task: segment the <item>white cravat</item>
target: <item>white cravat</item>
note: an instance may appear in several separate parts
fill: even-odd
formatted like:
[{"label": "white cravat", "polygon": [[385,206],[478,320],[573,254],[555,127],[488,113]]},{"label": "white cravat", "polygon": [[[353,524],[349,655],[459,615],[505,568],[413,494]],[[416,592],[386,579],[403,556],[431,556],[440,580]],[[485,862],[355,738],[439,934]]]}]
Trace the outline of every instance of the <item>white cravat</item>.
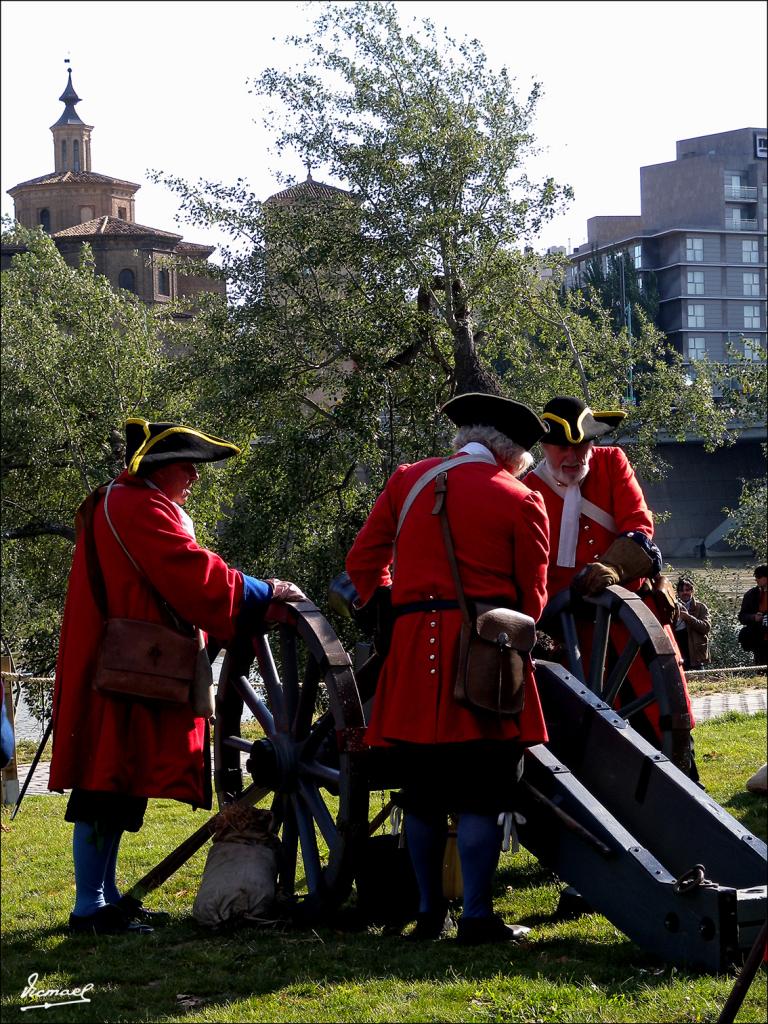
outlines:
[{"label": "white cravat", "polygon": [[583,498],[581,491],[581,482],[567,485],[563,485],[556,480],[545,460],[542,460],[532,471],[550,487],[553,492],[563,499],[564,505],[561,521],[557,561],[557,566],[574,567],[576,563],[576,551],[579,529],[579,518],[583,514],[597,522],[613,533],[618,532],[614,518],[609,513]]}]

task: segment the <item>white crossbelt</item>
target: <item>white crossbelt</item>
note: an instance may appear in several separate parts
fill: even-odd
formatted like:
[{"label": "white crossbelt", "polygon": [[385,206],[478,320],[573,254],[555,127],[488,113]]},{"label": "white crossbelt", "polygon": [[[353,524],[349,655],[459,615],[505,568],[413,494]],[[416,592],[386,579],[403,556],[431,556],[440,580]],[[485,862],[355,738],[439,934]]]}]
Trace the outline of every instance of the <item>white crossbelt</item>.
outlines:
[{"label": "white crossbelt", "polygon": [[576,550],[578,539],[579,518],[583,514],[613,533],[618,532],[615,520],[609,513],[583,497],[578,482],[564,487],[556,481],[544,459],[531,472],[537,475],[564,502],[556,565],[564,567],[574,567],[576,563]]}]

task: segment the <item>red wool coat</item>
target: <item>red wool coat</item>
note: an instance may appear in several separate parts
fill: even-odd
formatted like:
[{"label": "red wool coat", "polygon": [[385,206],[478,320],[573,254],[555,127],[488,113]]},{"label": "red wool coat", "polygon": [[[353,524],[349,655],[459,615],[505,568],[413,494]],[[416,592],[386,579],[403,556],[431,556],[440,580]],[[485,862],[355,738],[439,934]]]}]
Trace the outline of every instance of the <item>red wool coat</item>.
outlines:
[{"label": "red wool coat", "polygon": [[[366,738],[371,745],[384,745],[395,740],[419,743],[445,743],[484,739],[517,739],[529,744],[546,741],[547,735],[532,669],[527,667],[525,706],[519,717],[501,720],[480,716],[453,700],[461,617],[458,608],[433,613],[416,611],[396,619],[390,652],[383,663]],[[469,597],[500,597],[537,620],[546,602],[545,576],[548,557],[548,526],[543,500],[502,468],[485,463],[469,463],[448,472],[447,511],[464,590]],[[439,517],[431,515],[434,499],[434,484],[428,484],[414,501],[397,541],[397,564],[392,593],[394,606],[434,599],[457,598],[444,544]],[[364,603],[379,586],[389,585],[392,547],[400,511],[413,484],[429,468],[441,460],[433,458],[398,467],[376,502],[347,557],[346,568]]]},{"label": "red wool coat", "polygon": [[[103,622],[89,584],[83,543],[76,543],[64,612],[54,693],[53,744],[49,788],[55,790],[77,788],[125,793],[134,796],[172,798],[198,806],[210,807],[210,785],[205,766],[204,746],[208,743],[207,722],[193,716],[188,706],[151,705],[103,696],[90,688]],[[160,491],[150,487],[144,480],[123,473],[109,496],[109,514],[128,551],[158,591],[180,616],[224,642],[231,640],[243,593],[243,576],[215,554],[199,546],[183,528],[178,507]],[[106,587],[110,616],[165,623],[154,595],[119,546],[105,519],[102,499],[94,513],[95,539]]]},{"label": "red wool coat", "polygon": [[[597,446],[592,449],[589,471],[581,486],[582,496],[612,516],[616,524],[616,531],[612,532],[583,514],[580,516],[575,567],[556,566],[564,500],[533,472],[526,475],[524,483],[541,493],[549,516],[551,536],[551,558],[547,584],[550,598],[569,586],[574,576],[590,562],[598,561],[616,537],[629,531],[639,531],[651,539],[654,533],[653,518],[631,465],[622,449],[614,446]],[[629,672],[628,681],[638,697],[651,689],[651,678],[645,666],[637,659]],[[611,634],[615,647],[622,649],[628,638],[625,628],[617,623],[612,627]],[[582,627],[579,634],[583,657],[588,659],[591,646],[591,636]],[[655,732],[659,736],[658,707],[652,704],[645,712]],[[677,653],[677,647],[672,629],[665,625],[664,630]],[[626,585],[629,590],[637,590],[643,581],[638,579]],[[686,685],[686,697],[693,722]],[[678,659],[683,677],[682,662],[678,653]]]}]

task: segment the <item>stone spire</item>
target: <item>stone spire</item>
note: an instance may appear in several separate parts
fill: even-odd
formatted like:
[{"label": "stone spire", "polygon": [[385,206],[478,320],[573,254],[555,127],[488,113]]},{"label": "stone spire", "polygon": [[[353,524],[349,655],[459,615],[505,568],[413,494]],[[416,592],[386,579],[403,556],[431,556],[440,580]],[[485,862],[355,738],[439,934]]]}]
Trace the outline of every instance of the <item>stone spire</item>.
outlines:
[{"label": "stone spire", "polygon": [[90,137],[93,126],[88,125],[83,122],[74,108],[80,101],[72,83],[72,69],[68,67],[68,78],[66,87],[59,99],[66,105],[60,118],[51,128],[54,138],[54,147],[55,169],[56,173],[69,171],[78,172],[91,170],[91,148]]}]

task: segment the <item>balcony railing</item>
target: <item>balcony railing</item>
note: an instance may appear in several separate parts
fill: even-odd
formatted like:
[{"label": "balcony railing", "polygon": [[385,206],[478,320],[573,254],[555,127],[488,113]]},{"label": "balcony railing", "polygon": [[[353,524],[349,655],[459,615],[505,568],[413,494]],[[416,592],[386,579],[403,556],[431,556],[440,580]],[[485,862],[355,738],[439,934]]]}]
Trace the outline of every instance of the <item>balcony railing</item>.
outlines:
[{"label": "balcony railing", "polygon": [[742,218],[738,220],[729,218],[726,218],[725,223],[726,230],[747,231],[753,232],[757,230],[757,219],[752,219]]},{"label": "balcony railing", "polygon": [[725,185],[725,200],[731,200],[757,202],[757,187],[739,186],[735,186]]}]

